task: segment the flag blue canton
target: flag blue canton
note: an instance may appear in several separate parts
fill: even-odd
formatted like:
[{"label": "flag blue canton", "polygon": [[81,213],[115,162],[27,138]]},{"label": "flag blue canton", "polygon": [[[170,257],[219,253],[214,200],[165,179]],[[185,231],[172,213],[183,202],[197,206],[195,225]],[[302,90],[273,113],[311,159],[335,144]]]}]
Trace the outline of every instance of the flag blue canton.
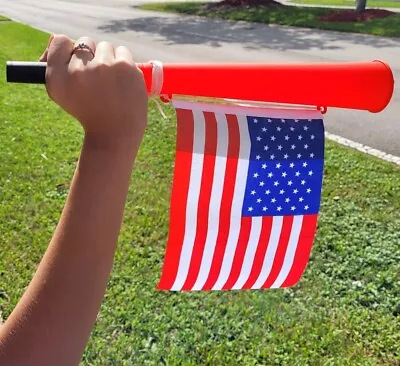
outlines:
[{"label": "flag blue canton", "polygon": [[242,216],[276,216],[314,214],[318,213],[320,205],[324,160],[324,128],[322,119],[290,119],[255,117],[247,117],[251,146],[248,173],[242,212]]}]

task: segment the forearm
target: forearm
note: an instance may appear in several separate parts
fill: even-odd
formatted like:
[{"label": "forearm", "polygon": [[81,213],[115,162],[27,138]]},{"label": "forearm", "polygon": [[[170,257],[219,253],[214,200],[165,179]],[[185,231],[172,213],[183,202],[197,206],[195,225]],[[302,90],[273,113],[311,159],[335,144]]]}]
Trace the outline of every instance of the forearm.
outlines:
[{"label": "forearm", "polygon": [[[121,223],[133,163],[138,143],[123,143],[110,149],[96,147],[86,138],[63,213],[53,238],[37,271],[25,294],[16,308],[0,331],[0,363],[9,365],[21,363],[33,365],[69,365],[78,363],[96,318],[104,293],[111,268]],[[25,344],[24,351],[20,349],[21,344]]]}]

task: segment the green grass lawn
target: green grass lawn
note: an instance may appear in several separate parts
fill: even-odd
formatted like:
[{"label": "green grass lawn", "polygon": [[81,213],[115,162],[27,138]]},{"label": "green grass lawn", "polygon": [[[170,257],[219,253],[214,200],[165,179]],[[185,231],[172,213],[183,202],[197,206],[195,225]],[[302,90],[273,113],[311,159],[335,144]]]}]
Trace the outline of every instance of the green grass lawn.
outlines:
[{"label": "green grass lawn", "polygon": [[[295,288],[282,290],[248,291],[201,293],[169,293],[154,290],[160,275],[168,227],[169,198],[173,166],[175,133],[175,113],[166,106],[167,120],[163,120],[153,103],[149,110],[149,126],[137,160],[126,207],[126,213],[114,267],[105,298],[81,365],[379,365],[398,365],[400,337],[400,168],[327,141],[326,162],[322,205],[317,236],[309,265],[303,278]],[[10,314],[30,280],[42,256],[54,230],[65,200],[82,141],[82,131],[78,124],[49,100],[43,86],[5,84],[5,60],[37,60],[47,43],[48,35],[20,24],[0,23],[0,203],[1,254],[0,259],[0,311],[4,319]]]},{"label": "green grass lawn", "polygon": [[[355,0],[291,0],[291,2],[298,4],[314,4],[323,6],[324,5],[350,6],[355,6]],[[378,1],[368,0],[367,4],[368,8],[400,8],[400,1],[384,1],[376,0]]]},{"label": "green grass lawn", "polygon": [[9,19],[1,15],[0,16],[0,21],[4,21],[9,20]]},{"label": "green grass lawn", "polygon": [[326,8],[297,7],[291,6],[269,7],[243,7],[223,9],[214,8],[210,9],[204,6],[207,3],[201,2],[182,2],[172,3],[157,3],[145,4],[139,7],[145,10],[180,13],[224,19],[239,20],[269,24],[274,24],[331,30],[386,36],[400,37],[400,14],[396,14],[382,19],[377,19],[366,22],[330,22],[318,20],[318,16],[331,12],[340,11]]}]

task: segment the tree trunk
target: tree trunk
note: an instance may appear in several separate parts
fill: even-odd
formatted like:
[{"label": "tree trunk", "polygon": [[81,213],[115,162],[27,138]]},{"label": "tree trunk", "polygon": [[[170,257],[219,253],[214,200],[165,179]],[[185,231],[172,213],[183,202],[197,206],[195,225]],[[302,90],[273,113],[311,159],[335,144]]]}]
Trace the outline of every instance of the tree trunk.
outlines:
[{"label": "tree trunk", "polygon": [[367,0],[356,0],[356,8],[355,10],[357,13],[361,13],[365,11],[366,10],[366,6]]}]

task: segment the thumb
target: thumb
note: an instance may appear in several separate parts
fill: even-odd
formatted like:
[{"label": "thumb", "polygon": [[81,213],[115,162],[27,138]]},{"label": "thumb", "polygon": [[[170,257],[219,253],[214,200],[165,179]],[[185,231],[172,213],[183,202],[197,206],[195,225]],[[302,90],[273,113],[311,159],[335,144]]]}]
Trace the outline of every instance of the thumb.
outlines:
[{"label": "thumb", "polygon": [[49,39],[48,44],[45,50],[41,56],[40,57],[39,61],[43,62],[47,62],[48,54],[48,50],[51,43],[54,37],[54,36],[52,33]]}]

